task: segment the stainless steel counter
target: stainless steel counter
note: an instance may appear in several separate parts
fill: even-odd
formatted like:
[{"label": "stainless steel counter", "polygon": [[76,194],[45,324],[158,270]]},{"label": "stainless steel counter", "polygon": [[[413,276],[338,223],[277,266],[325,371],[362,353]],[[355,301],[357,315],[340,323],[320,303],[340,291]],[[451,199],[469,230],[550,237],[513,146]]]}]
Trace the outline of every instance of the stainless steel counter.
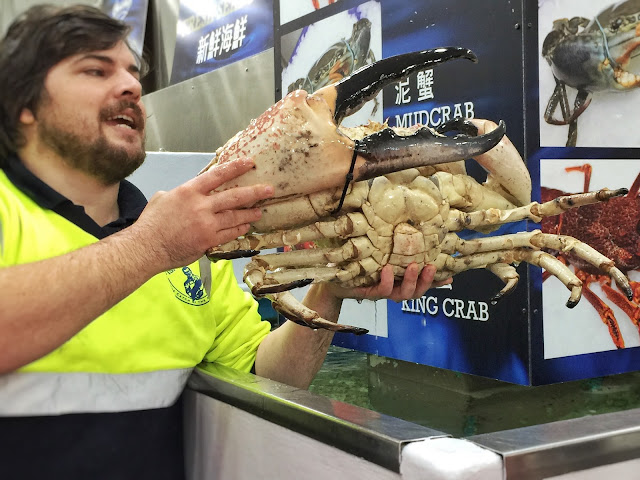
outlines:
[{"label": "stainless steel counter", "polygon": [[405,443],[417,440],[447,436],[442,432],[372,411],[253,375],[214,365],[208,365],[205,369],[196,369],[188,383],[189,389],[225,402],[269,421],[333,446],[393,471],[399,472],[401,450]]},{"label": "stainless steel counter", "polygon": [[[452,436],[443,432],[336,400],[231,369],[213,365],[195,371],[188,384],[189,389],[243,410],[263,419],[327,444],[395,472],[400,472],[402,447],[411,442]],[[501,455],[503,460],[505,479],[539,479],[640,458],[640,408],[618,412],[596,415],[477,435],[468,436],[464,440]]]},{"label": "stainless steel counter", "polygon": [[557,475],[635,459],[640,457],[640,408],[626,411],[590,416],[499,432],[468,437],[467,439],[492,450],[503,456],[507,478],[514,478],[522,480],[542,479]]}]

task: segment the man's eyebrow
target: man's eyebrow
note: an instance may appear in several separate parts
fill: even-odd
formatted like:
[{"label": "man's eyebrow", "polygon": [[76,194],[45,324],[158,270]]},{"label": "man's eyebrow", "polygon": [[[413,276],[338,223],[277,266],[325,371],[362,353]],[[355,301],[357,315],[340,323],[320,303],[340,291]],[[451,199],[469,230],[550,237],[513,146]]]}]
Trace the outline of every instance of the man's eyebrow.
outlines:
[{"label": "man's eyebrow", "polygon": [[[116,65],[114,59],[108,56],[97,54],[89,53],[80,57],[76,62],[80,62],[84,60],[91,59],[106,63],[112,65]],[[140,74],[140,67],[133,63],[129,65],[128,69],[131,73]]]}]

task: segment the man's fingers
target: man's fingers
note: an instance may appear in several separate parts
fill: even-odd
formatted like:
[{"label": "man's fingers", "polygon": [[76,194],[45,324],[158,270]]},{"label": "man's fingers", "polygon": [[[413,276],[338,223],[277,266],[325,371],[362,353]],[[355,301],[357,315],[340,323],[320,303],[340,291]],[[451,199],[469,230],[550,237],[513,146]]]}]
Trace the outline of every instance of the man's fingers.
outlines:
[{"label": "man's fingers", "polygon": [[394,277],[392,265],[388,264],[382,268],[380,276],[380,281],[378,285],[374,287],[375,297],[384,298],[388,297],[392,293],[394,286]]},{"label": "man's fingers", "polygon": [[420,271],[418,265],[412,262],[406,269],[403,278],[402,282],[400,285],[400,290],[399,295],[401,299],[408,299],[415,298],[416,293],[417,289],[417,284]]},{"label": "man's fingers", "polygon": [[231,241],[247,233],[250,227],[249,223],[238,225],[225,229],[218,231],[218,235],[219,243],[216,245],[211,245],[210,248],[216,247],[221,244]]},{"label": "man's fingers", "polygon": [[228,210],[216,213],[216,225],[219,231],[235,227],[239,225],[249,224],[260,219],[261,215],[260,209],[256,208],[250,209]]},{"label": "man's fingers", "polygon": [[199,191],[203,193],[209,193],[225,183],[245,173],[254,168],[255,164],[251,159],[245,158],[215,165],[193,179],[194,184]]},{"label": "man's fingers", "polygon": [[221,192],[215,192],[210,195],[214,203],[213,211],[216,212],[233,209],[252,206],[259,201],[273,197],[274,190],[271,185],[266,185],[260,184],[243,187],[238,187]]},{"label": "man's fingers", "polygon": [[428,264],[424,267],[417,280],[416,289],[416,293],[420,296],[430,288],[434,286],[433,279],[435,275],[436,271],[435,265]]}]

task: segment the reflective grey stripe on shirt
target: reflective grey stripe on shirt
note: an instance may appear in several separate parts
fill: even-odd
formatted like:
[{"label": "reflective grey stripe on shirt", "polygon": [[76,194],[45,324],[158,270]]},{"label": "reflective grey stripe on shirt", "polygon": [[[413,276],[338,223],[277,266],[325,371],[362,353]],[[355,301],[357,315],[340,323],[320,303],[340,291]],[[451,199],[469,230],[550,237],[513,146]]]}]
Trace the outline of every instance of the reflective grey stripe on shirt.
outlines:
[{"label": "reflective grey stripe on shirt", "polygon": [[208,296],[210,297],[211,291],[212,281],[211,262],[206,256],[202,256],[199,260],[200,275],[203,286]]},{"label": "reflective grey stripe on shirt", "polygon": [[181,393],[193,368],[127,374],[114,374],[71,372],[66,373],[14,372],[0,376],[0,416],[28,416],[79,413],[117,412],[167,407],[173,404]]}]

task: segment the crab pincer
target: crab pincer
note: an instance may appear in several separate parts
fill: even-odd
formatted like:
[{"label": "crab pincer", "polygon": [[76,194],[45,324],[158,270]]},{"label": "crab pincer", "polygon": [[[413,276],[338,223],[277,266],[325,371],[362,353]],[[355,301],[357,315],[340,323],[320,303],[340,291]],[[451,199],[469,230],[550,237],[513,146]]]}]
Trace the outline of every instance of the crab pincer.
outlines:
[{"label": "crab pincer", "polygon": [[376,133],[356,142],[340,129],[341,120],[360,109],[364,103],[376,96],[384,87],[404,79],[413,73],[456,59],[477,60],[472,51],[460,47],[446,47],[397,55],[365,66],[335,84],[326,86],[312,94],[300,90],[292,91],[217,150],[215,159],[204,170],[215,164],[234,160],[241,157],[252,157],[256,164],[255,169],[221,186],[218,190],[259,183],[269,183],[275,187],[275,196],[264,203],[273,203],[281,200],[343,186],[348,182],[368,179],[408,168],[463,160],[488,151],[496,145],[505,133],[504,123],[486,135],[447,137],[435,134],[426,127],[416,130],[409,136],[396,135],[390,130]]}]

